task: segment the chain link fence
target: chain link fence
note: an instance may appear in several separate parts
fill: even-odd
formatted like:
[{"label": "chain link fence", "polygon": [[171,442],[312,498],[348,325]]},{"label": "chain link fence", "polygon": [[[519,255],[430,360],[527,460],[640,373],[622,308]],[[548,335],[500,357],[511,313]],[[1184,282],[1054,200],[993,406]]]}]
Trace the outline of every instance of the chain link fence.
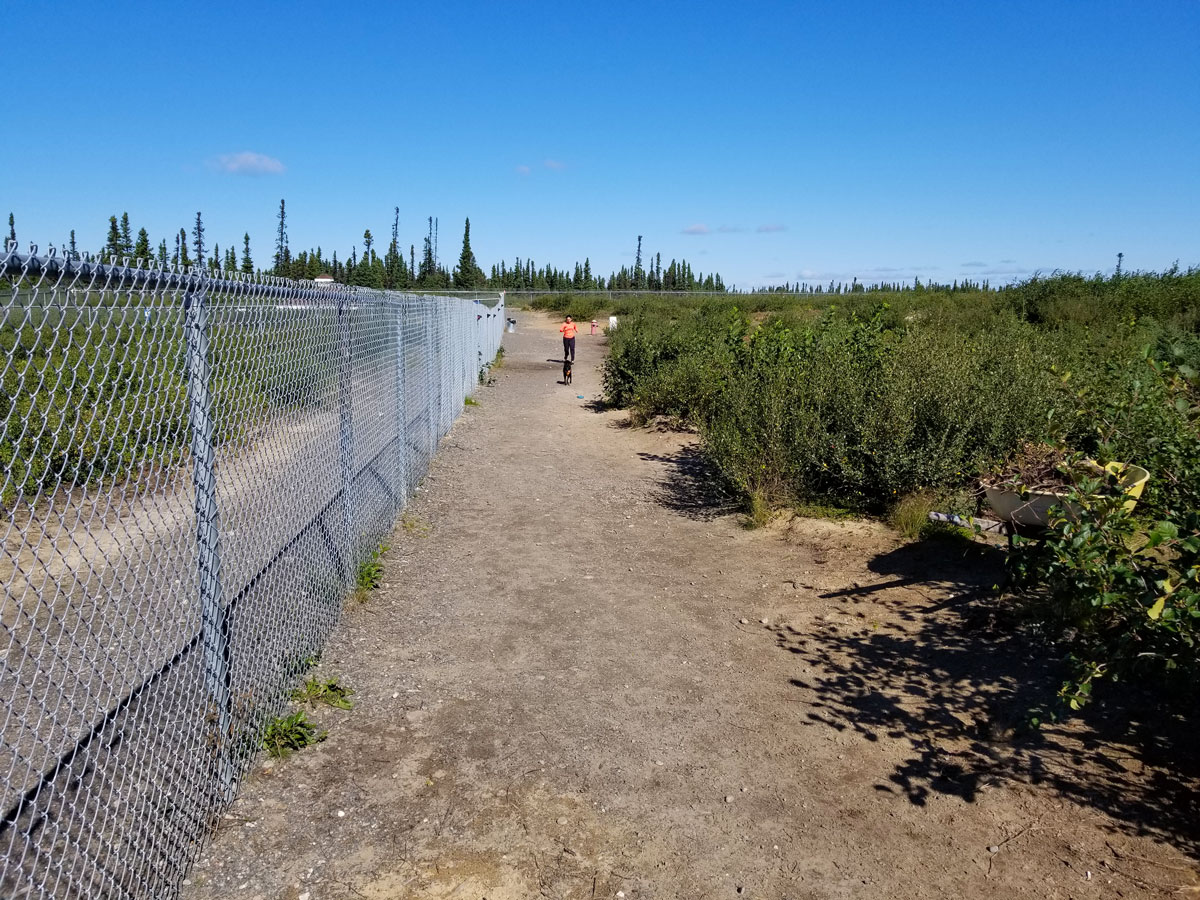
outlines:
[{"label": "chain link fence", "polygon": [[95,263],[8,248],[0,252],[0,272],[7,280],[0,325],[0,530],[3,534],[0,617],[0,897],[170,897],[259,748],[262,727],[282,710],[296,678],[319,652],[362,563],[376,550],[429,465],[430,458],[499,348],[504,319],[503,294],[497,302],[312,285],[259,276]]}]

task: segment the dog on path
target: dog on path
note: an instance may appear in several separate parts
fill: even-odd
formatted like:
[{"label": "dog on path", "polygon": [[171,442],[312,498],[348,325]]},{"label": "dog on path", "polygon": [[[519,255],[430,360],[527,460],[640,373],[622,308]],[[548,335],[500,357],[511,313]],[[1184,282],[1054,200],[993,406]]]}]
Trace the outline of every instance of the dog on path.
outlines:
[{"label": "dog on path", "polygon": [[562,383],[569,386],[572,382],[572,371],[573,363],[569,360],[563,360],[563,379]]}]

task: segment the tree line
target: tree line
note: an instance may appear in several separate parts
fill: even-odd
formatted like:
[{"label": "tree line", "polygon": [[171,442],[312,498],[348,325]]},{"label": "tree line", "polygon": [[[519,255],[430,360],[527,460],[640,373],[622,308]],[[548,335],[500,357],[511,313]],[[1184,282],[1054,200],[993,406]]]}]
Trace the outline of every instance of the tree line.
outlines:
[{"label": "tree line", "polygon": [[[650,256],[643,266],[642,236],[638,236],[634,266],[624,266],[605,275],[593,271],[589,257],[567,268],[536,264],[531,258],[493,263],[487,272],[479,265],[470,244],[470,219],[465,220],[461,251],[453,268],[443,263],[438,251],[438,220],[430,215],[419,259],[413,243],[406,249],[401,244],[399,207],[394,208],[390,240],[381,253],[378,240],[369,228],[364,231],[361,247],[354,245],[341,259],[335,250],[328,258],[320,246],[293,253],[289,244],[286,201],[280,200],[274,250],[269,266],[258,266],[253,258],[248,231],[242,235],[241,247],[208,243],[201,212],[197,212],[193,224],[154,244],[146,228],[139,228],[135,236],[128,212],[110,216],[104,244],[93,254],[103,260],[141,260],[160,266],[205,266],[209,271],[252,274],[257,272],[306,281],[322,275],[332,276],[334,282],[374,288],[402,290],[490,290],[529,291],[616,290],[725,292],[726,286],[720,274],[695,272],[688,261],[670,259],[664,266],[661,254]],[[76,259],[92,251],[80,248],[73,228],[64,247],[65,254]],[[9,213],[9,240],[16,242],[15,217]]]}]

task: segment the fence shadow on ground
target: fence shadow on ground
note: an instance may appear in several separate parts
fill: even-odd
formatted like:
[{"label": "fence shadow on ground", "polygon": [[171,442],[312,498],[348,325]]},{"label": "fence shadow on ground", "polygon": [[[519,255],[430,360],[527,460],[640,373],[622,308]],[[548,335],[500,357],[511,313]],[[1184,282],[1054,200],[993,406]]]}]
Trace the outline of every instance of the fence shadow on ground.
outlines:
[{"label": "fence shadow on ground", "polygon": [[[904,796],[913,804],[924,805],[932,794],[951,795],[972,803],[988,784],[1014,781],[1046,786],[1071,802],[1103,812],[1121,829],[1165,841],[1194,857],[1200,854],[1200,804],[1195,789],[1200,773],[1195,734],[1185,716],[1155,707],[1154,699],[1128,688],[1113,692],[1066,721],[1031,727],[1031,717],[1054,710],[1055,692],[1065,676],[1058,649],[1039,639],[1011,599],[998,597],[992,587],[1001,577],[998,547],[969,551],[927,541],[879,555],[869,565],[873,572],[896,576],[891,586],[908,588],[864,597],[871,587],[826,594],[841,603],[850,621],[815,621],[805,630],[776,627],[778,645],[796,656],[808,675],[790,682],[816,700],[800,707],[806,725],[856,731],[868,742],[883,736],[908,740],[912,750],[875,789]],[[925,596],[929,603],[914,605],[912,591]],[[881,617],[874,604],[889,608]]]},{"label": "fence shadow on ground", "polygon": [[741,511],[741,505],[737,497],[729,490],[720,474],[703,455],[698,445],[690,444],[673,453],[665,455],[642,452],[637,455],[643,460],[663,464],[665,472],[651,498],[666,508],[690,518],[709,521]]}]

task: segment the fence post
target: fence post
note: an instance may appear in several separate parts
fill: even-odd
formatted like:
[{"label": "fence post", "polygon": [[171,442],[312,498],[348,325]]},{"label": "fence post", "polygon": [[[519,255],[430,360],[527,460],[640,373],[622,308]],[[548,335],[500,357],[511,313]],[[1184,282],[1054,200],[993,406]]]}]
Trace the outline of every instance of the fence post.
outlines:
[{"label": "fence post", "polygon": [[339,349],[339,457],[342,480],[343,512],[347,566],[348,573],[353,579],[356,563],[356,548],[355,517],[356,507],[353,489],[353,445],[352,380],[352,342],[351,319],[345,296],[338,299]]},{"label": "fence post", "polygon": [[427,299],[422,301],[424,311],[426,347],[427,379],[427,398],[428,444],[428,463],[431,464],[439,435],[436,432],[437,426],[434,416],[434,355],[432,321],[431,309]]},{"label": "fence post", "polygon": [[404,344],[404,317],[405,299],[402,295],[396,302],[394,328],[396,348],[396,395],[397,475],[397,514],[404,504],[409,490],[407,431],[408,420],[407,413],[406,380],[406,354]]},{"label": "fence post", "polygon": [[214,425],[212,417],[212,381],[209,366],[209,341],[206,291],[203,276],[193,276],[184,297],[185,360],[188,380],[189,416],[195,497],[194,505],[196,530],[198,578],[205,687],[215,709],[217,730],[216,752],[219,783],[226,801],[232,800],[236,778],[230,751],[232,728],[230,659],[230,625],[222,594],[220,524],[216,492]]},{"label": "fence post", "polygon": [[446,383],[445,349],[446,339],[444,323],[441,316],[435,314],[436,335],[435,342],[438,350],[437,363],[437,377],[438,381],[437,398],[437,428],[435,446],[436,451],[437,442],[444,433],[444,414]]}]

